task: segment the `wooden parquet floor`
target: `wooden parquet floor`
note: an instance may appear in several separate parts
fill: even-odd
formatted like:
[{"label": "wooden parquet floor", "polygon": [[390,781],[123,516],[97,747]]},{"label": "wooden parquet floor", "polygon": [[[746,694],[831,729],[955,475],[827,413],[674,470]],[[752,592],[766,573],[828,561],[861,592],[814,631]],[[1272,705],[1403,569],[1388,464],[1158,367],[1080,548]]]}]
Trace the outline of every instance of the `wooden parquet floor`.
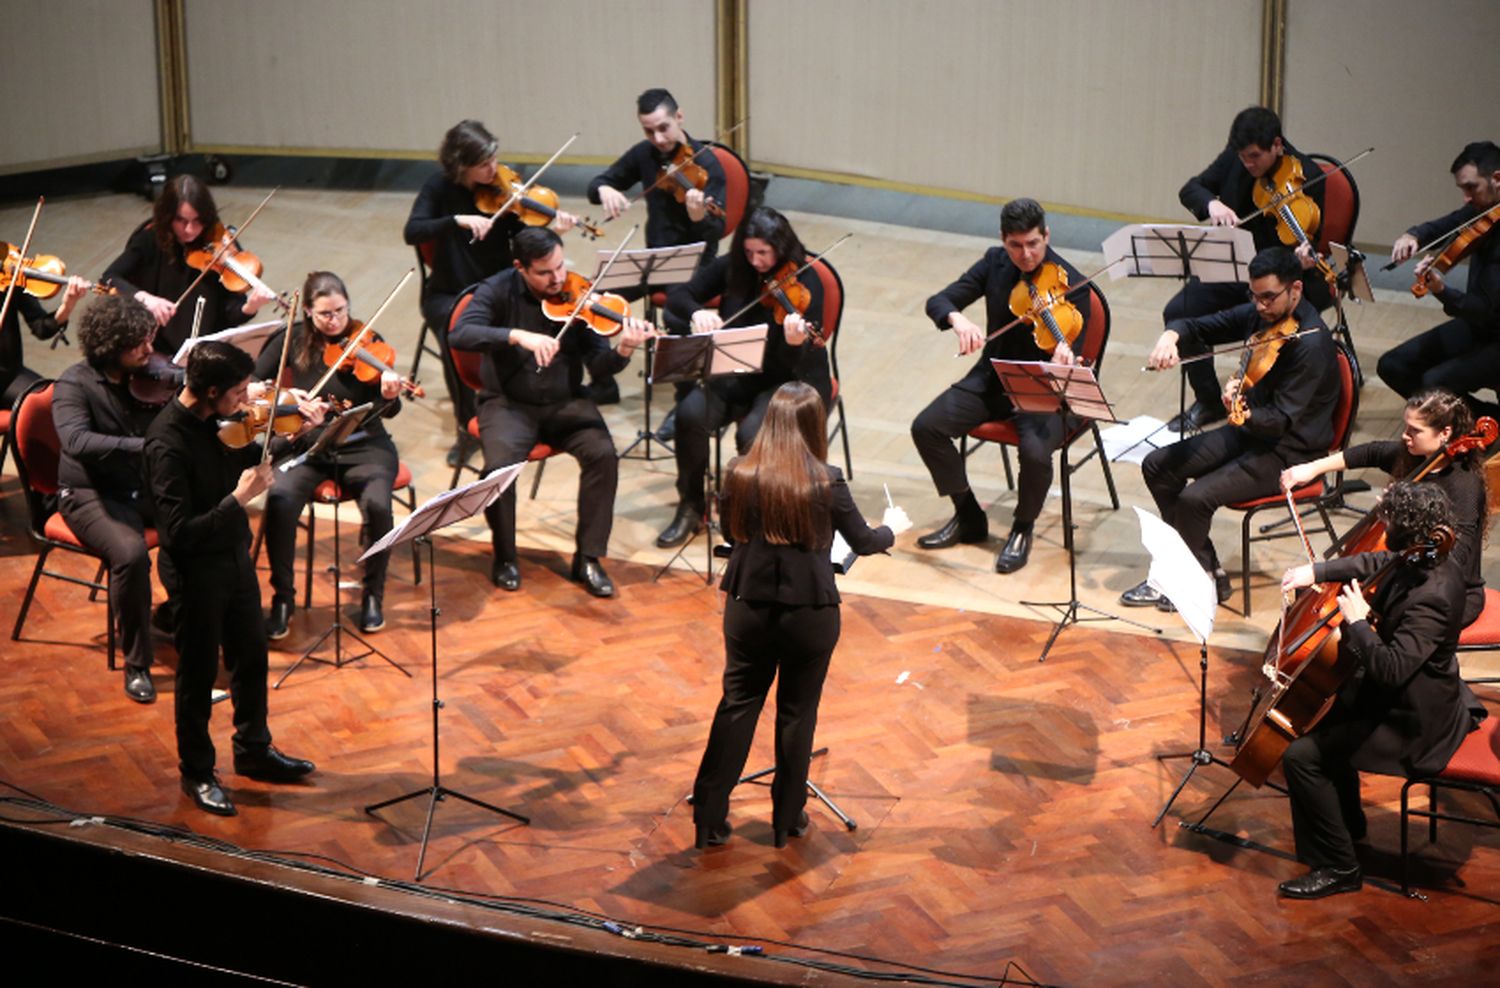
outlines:
[{"label": "wooden parquet floor", "polygon": [[[822,711],[813,776],[859,823],[852,833],[814,803],[811,834],[780,852],[772,848],[767,790],[746,784],[731,803],[734,838],[724,849],[694,852],[688,792],[717,694],[722,652],[719,594],[676,571],[657,584],[647,566],[611,563],[620,598],[596,602],[565,579],[566,558],[538,550],[523,551],[524,591],[510,596],[490,590],[480,546],[453,540],[438,548],[442,781],[452,788],[532,817],[524,827],[453,800],[440,806],[427,865],[432,885],[566,902],[622,921],[783,940],[996,978],[1009,960],[1048,983],[1103,985],[1481,983],[1500,957],[1500,837],[1446,824],[1436,847],[1421,846],[1431,901],[1407,901],[1384,886],[1317,903],[1278,902],[1274,883],[1295,873],[1286,803],[1272,792],[1235,792],[1209,823],[1248,842],[1236,847],[1178,829],[1176,820],[1200,815],[1231,779],[1217,766],[1200,771],[1160,830],[1148,825],[1186,765],[1155,756],[1193,748],[1197,727],[1197,650],[1091,626],[1066,630],[1046,664],[1036,662],[1048,625],[937,606],[851,596]],[[246,847],[324,854],[373,873],[406,880],[414,867],[426,800],[412,800],[373,819],[361,807],[429,784],[431,765],[427,594],[398,562],[388,595],[388,629],[372,640],[415,674],[409,679],[380,661],[301,670],[271,697],[271,725],[279,747],[319,762],[311,785],[277,788],[225,774],[242,812],[228,821],[194,812],[177,790],[169,674],[158,674],[162,700],[149,708],[131,703],[104,668],[102,608],[76,587],[44,582],[21,643],[7,642],[0,680],[0,778],[71,809],[178,823]],[[0,616],[12,620],[32,567],[13,477],[0,492]],[[1242,718],[1256,662],[1243,652],[1211,656],[1209,737]],[[1364,860],[1382,885],[1396,874],[1398,788],[1391,779],[1367,779],[1371,835]],[[271,657],[274,678],[329,620],[331,588],[320,579],[313,611],[297,613],[292,636]],[[216,708],[213,733],[227,768],[230,712]],[[768,711],[749,763],[770,764]]]}]

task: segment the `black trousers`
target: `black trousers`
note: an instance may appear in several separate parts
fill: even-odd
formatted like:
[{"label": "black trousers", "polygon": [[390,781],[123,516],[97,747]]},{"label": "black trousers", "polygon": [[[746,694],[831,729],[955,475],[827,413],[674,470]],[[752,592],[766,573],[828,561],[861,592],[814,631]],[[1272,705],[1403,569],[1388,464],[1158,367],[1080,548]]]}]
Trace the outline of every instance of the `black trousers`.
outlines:
[{"label": "black trousers", "polygon": [[[1163,321],[1210,315],[1243,303],[1247,300],[1248,285],[1240,282],[1226,283],[1204,283],[1194,277],[1168,302],[1163,311]],[[1214,360],[1210,358],[1185,365],[1183,369],[1195,400],[1210,406],[1217,406],[1222,392],[1214,365]],[[1180,358],[1184,359],[1209,352],[1210,347],[1181,341],[1178,348]]]},{"label": "black trousers", "polygon": [[779,384],[765,386],[757,380],[744,380],[731,377],[693,388],[679,400],[674,448],[677,470],[676,486],[680,502],[704,509],[705,483],[710,454],[710,440],[717,430],[729,421],[738,421],[734,439],[736,450],[741,456],[747,452],[758,431],[772,396]]},{"label": "black trousers", "polygon": [[759,715],[774,679],[777,683],[775,733],[775,775],[772,785],[773,827],[783,832],[795,828],[806,801],[806,785],[820,698],[832,654],[840,634],[839,605],[804,607],[728,599],[723,613],[726,654],[723,689],[694,785],[693,819],[700,825],[715,826],[726,820],[730,793],[744,770]]},{"label": "black trousers", "polygon": [[1053,452],[1062,445],[1064,434],[1061,418],[1056,415],[1010,412],[1006,410],[998,414],[984,397],[951,385],[919,414],[911,425],[912,438],[940,496],[951,496],[969,489],[965,461],[954,441],[982,423],[1000,418],[1010,418],[1015,424],[1020,441],[1017,451],[1019,463],[1018,496],[1014,517],[1016,522],[1031,523],[1039,516],[1054,475]]},{"label": "black trousers", "polygon": [[250,561],[248,541],[232,553],[179,561],[182,603],[176,634],[179,661],[175,682],[175,719],[181,777],[198,782],[211,779],[216,755],[210,734],[211,694],[218,671],[220,653],[229,672],[234,727],[233,748],[236,754],[262,753],[272,740],[267,724],[267,642],[258,577]]},{"label": "black trousers", "polygon": [[[618,457],[608,428],[593,401],[578,397],[563,403],[544,405],[513,404],[501,396],[483,399],[479,413],[485,472],[524,460],[537,441],[559,448],[578,460],[581,471],[577,503],[578,521],[575,544],[580,555],[596,558],[607,556],[618,478]],[[516,489],[514,484],[486,510],[496,558],[509,561],[516,560]]]},{"label": "black trousers", "polygon": [[1163,520],[1174,527],[1206,571],[1218,569],[1218,558],[1209,536],[1212,515],[1217,508],[1231,503],[1278,493],[1280,472],[1288,465],[1280,456],[1251,439],[1242,429],[1224,426],[1182,440],[1149,453],[1142,464],[1143,477]]},{"label": "black trousers", "polygon": [[1359,775],[1350,763],[1351,757],[1371,728],[1369,724],[1341,719],[1336,710],[1311,732],[1292,742],[1283,757],[1283,769],[1287,780],[1297,857],[1312,868],[1329,867],[1345,870],[1358,865],[1350,831],[1364,832],[1365,818],[1361,805]]},{"label": "black trousers", "polygon": [[[1471,395],[1481,389],[1500,387],[1500,342],[1489,335],[1477,332],[1461,319],[1454,319],[1416,336],[1388,351],[1379,358],[1376,371],[1383,381],[1405,399],[1426,388],[1441,387],[1460,395]],[[1476,410],[1481,414],[1493,414],[1494,405],[1478,401]]]},{"label": "black trousers", "polygon": [[[289,604],[295,603],[295,558],[297,523],[318,484],[334,476],[332,462],[305,462],[292,470],[278,475],[266,501],[266,543],[271,569],[272,598]],[[392,490],[399,464],[396,455],[392,452],[376,461],[338,465],[338,481],[342,490],[353,494],[364,522],[361,528],[360,545],[368,546],[389,532],[393,525]],[[363,588],[366,593],[382,599],[388,563],[388,552],[381,552],[364,563]],[[363,456],[372,456],[372,451],[365,450]]]},{"label": "black trousers", "polygon": [[[103,557],[109,568],[112,617],[120,631],[120,645],[127,669],[147,670],[154,661],[150,627],[152,608],[151,562],[143,531],[151,524],[149,498],[118,499],[105,496],[96,491],[66,489],[59,498],[59,508],[69,527],[85,547]],[[159,573],[171,603],[175,603],[181,593],[170,559],[164,553],[159,553]]]},{"label": "black trousers", "polygon": [[16,400],[33,384],[42,378],[39,374],[23,366],[17,370],[14,376],[0,390],[0,410],[8,411],[12,410]]},{"label": "black trousers", "polygon": [[459,296],[435,293],[422,300],[421,308],[424,318],[438,340],[442,361],[444,379],[450,398],[458,432],[464,434],[469,421],[477,412],[477,393],[462,381],[459,377],[447,343],[450,316]]}]

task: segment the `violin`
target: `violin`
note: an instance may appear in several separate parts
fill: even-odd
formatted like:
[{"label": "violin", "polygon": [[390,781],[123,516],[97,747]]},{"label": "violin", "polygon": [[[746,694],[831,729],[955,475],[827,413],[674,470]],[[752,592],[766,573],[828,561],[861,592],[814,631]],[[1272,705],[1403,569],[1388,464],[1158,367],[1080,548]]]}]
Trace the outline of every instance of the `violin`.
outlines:
[{"label": "violin", "polygon": [[1446,272],[1466,258],[1493,227],[1496,220],[1500,218],[1500,202],[1488,209],[1459,230],[1444,250],[1417,276],[1410,290],[1413,296],[1420,298],[1429,292],[1427,272]]},{"label": "violin", "polygon": [[1045,261],[1028,277],[1021,278],[1012,290],[1009,299],[1009,310],[1021,321],[1031,325],[1035,343],[1042,350],[1052,354],[1059,344],[1065,344],[1070,348],[1083,329],[1084,318],[1078,307],[1066,297],[1069,283],[1067,271],[1056,262]]},{"label": "violin", "polygon": [[[695,152],[687,142],[680,142],[670,163],[663,166],[650,188],[668,191],[678,203],[685,204],[688,191],[705,189],[709,178],[708,170],[695,161],[698,154],[711,146],[707,144]],[[722,206],[710,197],[704,199],[707,214],[721,218],[724,214]]]},{"label": "violin", "polygon": [[1270,370],[1288,340],[1299,334],[1300,327],[1294,316],[1289,316],[1272,326],[1264,327],[1253,334],[1248,345],[1241,353],[1238,377],[1240,384],[1228,412],[1229,421],[1234,425],[1242,427],[1249,418],[1250,413],[1246,395]]},{"label": "violin", "polygon": [[183,387],[185,379],[185,368],[177,366],[165,355],[152,351],[145,366],[132,371],[128,384],[130,395],[141,405],[151,408],[161,408]]},{"label": "violin", "polygon": [[[786,261],[767,277],[761,297],[769,301],[774,322],[782,326],[787,316],[794,312],[805,317],[812,301],[811,290],[797,278],[800,268],[791,261]],[[806,331],[816,345],[823,345],[827,342],[819,326],[813,320],[805,319]]]},{"label": "violin", "polygon": [[[527,226],[546,226],[557,217],[559,201],[557,193],[549,187],[532,185],[528,188],[519,173],[505,165],[496,163],[496,181],[492,184],[476,186],[473,190],[476,208],[486,215],[494,216],[504,211],[515,215]],[[584,219],[578,219],[577,225],[581,232],[592,239],[602,237],[603,230]]]},{"label": "violin", "polygon": [[[17,246],[0,241],[0,248],[4,249],[5,255],[0,273],[0,291],[8,290],[13,279],[16,289],[43,300],[51,299],[64,289],[69,281],[63,261],[54,255],[36,255],[23,259]],[[111,286],[86,281],[89,291],[103,295],[117,294],[118,290]]]},{"label": "violin", "polygon": [[[232,449],[244,448],[260,438],[264,432],[270,415],[270,403],[264,399],[258,399],[247,403],[229,417],[220,420],[218,436],[223,444]],[[273,433],[292,437],[301,431],[303,420],[296,402],[284,402],[277,405],[272,428]]]},{"label": "violin", "polygon": [[258,256],[240,247],[235,237],[237,232],[233,227],[227,228],[220,224],[211,229],[203,241],[203,245],[186,252],[185,258],[187,265],[198,271],[217,275],[226,291],[243,295],[252,289],[259,289],[271,296],[276,306],[283,312],[289,311],[289,304],[280,294],[269,288],[260,278],[264,266]]},{"label": "violin", "polygon": [[1321,212],[1319,206],[1304,190],[1306,183],[1300,160],[1293,155],[1283,153],[1275,169],[1260,178],[1252,187],[1252,199],[1260,212],[1271,212],[1275,219],[1278,236],[1282,243],[1290,247],[1307,246],[1316,261],[1316,267],[1331,288],[1336,290],[1337,277],[1332,267],[1317,250],[1311,239],[1321,227]]},{"label": "violin", "polygon": [[[577,272],[569,272],[561,293],[554,299],[543,299],[542,304],[543,313],[554,322],[567,324],[575,317],[601,336],[612,337],[624,329],[624,321],[629,315],[629,301],[614,293],[592,293],[592,281]],[[589,300],[575,313],[579,298],[586,295]]]},{"label": "violin", "polygon": [[[325,367],[336,368],[342,372],[352,372],[358,381],[367,384],[378,383],[384,373],[393,370],[396,354],[394,348],[382,339],[372,336],[348,355],[344,355],[345,345],[343,341],[326,340],[323,355]],[[417,398],[425,398],[425,391],[419,383],[401,377],[399,382],[403,392]],[[351,320],[348,327],[348,335],[357,334],[363,330],[364,324],[357,320]]]}]

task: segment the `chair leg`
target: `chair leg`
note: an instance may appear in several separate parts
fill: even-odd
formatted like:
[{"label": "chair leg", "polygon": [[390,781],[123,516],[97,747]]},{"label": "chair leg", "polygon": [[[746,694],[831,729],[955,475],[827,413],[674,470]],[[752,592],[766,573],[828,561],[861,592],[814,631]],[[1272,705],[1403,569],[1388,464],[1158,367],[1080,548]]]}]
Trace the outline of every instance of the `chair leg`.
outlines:
[{"label": "chair leg", "polygon": [[537,462],[537,469],[535,472],[530,494],[530,499],[535,500],[537,496],[545,467],[546,463],[545,459]]},{"label": "chair leg", "polygon": [[463,470],[467,465],[468,460],[479,446],[477,442],[465,429],[460,431],[458,435],[459,453],[458,461],[454,467],[449,489],[457,488]]},{"label": "chair leg", "polygon": [[314,503],[310,502],[307,509],[307,519],[306,528],[307,534],[304,609],[311,609],[313,580],[314,553],[316,534],[315,530],[316,518]]},{"label": "chair leg", "polygon": [[417,380],[421,360],[426,347],[426,343],[430,328],[427,320],[423,319],[414,351],[413,361],[408,376],[408,380]]},{"label": "chair leg", "polygon": [[1401,832],[1400,872],[1401,876],[1401,890],[1404,895],[1410,895],[1409,872],[1409,838],[1408,834],[1409,824],[1409,791],[1413,781],[1409,780],[1403,784],[1401,791],[1401,806],[1399,820]]},{"label": "chair leg", "polygon": [[101,559],[98,567],[93,578],[93,585],[90,589],[89,600],[92,603],[97,602],[100,588],[104,583],[104,579],[108,565]]},{"label": "chair leg", "polygon": [[1109,462],[1102,445],[1102,439],[1097,422],[1091,425],[1096,448],[1096,452],[1104,474],[1113,509],[1117,511],[1120,509],[1120,503],[1110,467]]},{"label": "chair leg", "polygon": [[45,565],[45,561],[50,553],[52,546],[43,544],[40,548],[38,558],[12,632],[12,640],[20,640],[21,632],[28,612]]},{"label": "chair leg", "polygon": [[[412,540],[410,545],[411,549],[413,569],[413,581],[415,585],[420,586],[422,581],[421,565],[419,547],[416,541]],[[408,498],[406,506],[409,513],[414,511],[417,499],[417,494],[413,483],[406,488]]]},{"label": "chair leg", "polygon": [[[116,652],[117,632],[113,606],[113,596],[112,579],[108,579],[105,586],[107,635],[107,670],[112,671],[117,671]],[[149,633],[148,629],[142,629],[142,633]]]},{"label": "chair leg", "polygon": [[1429,796],[1429,811],[1431,815],[1429,817],[1429,843],[1435,844],[1437,840],[1437,819],[1436,815],[1437,807],[1437,786],[1428,784]]},{"label": "chair leg", "polygon": [[1254,511],[1246,511],[1242,523],[1242,571],[1241,575],[1243,611],[1244,617],[1249,618],[1251,613],[1251,597],[1249,584],[1250,572],[1251,521]]}]

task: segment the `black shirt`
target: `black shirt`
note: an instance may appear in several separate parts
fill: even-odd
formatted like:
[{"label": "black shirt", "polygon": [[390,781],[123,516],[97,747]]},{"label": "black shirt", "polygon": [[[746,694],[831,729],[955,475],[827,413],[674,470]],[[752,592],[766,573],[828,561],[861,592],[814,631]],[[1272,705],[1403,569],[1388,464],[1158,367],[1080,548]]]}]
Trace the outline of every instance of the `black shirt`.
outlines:
[{"label": "black shirt", "polygon": [[[186,264],[183,248],[174,241],[170,255],[164,255],[157,246],[152,225],[148,220],[132,233],[123,252],[107,268],[101,280],[131,297],[141,290],[174,303],[200,273]],[[242,312],[247,295],[226,291],[216,274],[210,273],[204,276],[190,295],[182,299],[172,319],[158,331],[154,345],[157,351],[171,358],[190,335],[198,297],[206,299],[199,335],[203,336],[246,323],[249,317]]]},{"label": "black shirt", "polygon": [[424,182],[412,207],[403,232],[404,242],[415,247],[430,241],[434,243],[433,258],[425,288],[428,295],[458,295],[469,286],[512,267],[511,237],[525,225],[511,212],[496,221],[485,239],[471,243],[472,234],[453,220],[457,215],[481,215],[472,191],[450,181],[439,171]]},{"label": "black shirt", "polygon": [[[1468,272],[1465,290],[1460,290],[1450,282],[1445,282],[1445,289],[1436,295],[1448,317],[1461,319],[1472,328],[1494,340],[1500,339],[1500,235],[1492,231],[1481,239],[1467,258]],[[1475,217],[1481,211],[1470,205],[1466,205],[1455,212],[1412,228],[1407,231],[1418,240],[1419,245],[1425,245]]]},{"label": "black shirt", "polygon": [[81,360],[64,370],[58,378],[54,390],[53,415],[61,446],[58,468],[59,486],[76,490],[90,490],[122,500],[130,500],[143,490],[142,457],[146,431],[159,410],[142,405],[130,396],[127,383],[113,384],[103,372]]},{"label": "black shirt", "polygon": [[540,371],[532,353],[509,342],[511,329],[520,329],[556,337],[564,327],[545,316],[540,300],[528,288],[519,270],[512,268],[482,281],[449,337],[453,348],[486,353],[481,370],[483,387],[480,394],[485,397],[502,395],[513,401],[535,405],[562,403],[582,395],[582,377],[585,367],[593,377],[616,374],[627,366],[630,359],[615,352],[608,340],[577,321],[567,331],[553,361]]},{"label": "black shirt", "polygon": [[[702,241],[706,244],[702,260],[706,261],[716,256],[718,243],[724,232],[724,218],[707,214],[697,224],[691,220],[683,203],[679,203],[671,191],[666,189],[653,189],[645,195],[647,214],[645,237],[647,247],[667,247]],[[587,197],[591,203],[600,203],[599,187],[607,185],[623,194],[638,183],[645,187],[656,181],[662,169],[670,165],[672,156],[659,152],[651,141],[643,140],[630,148],[588,185]],[[716,154],[710,150],[697,155],[692,160],[707,172],[708,180],[703,190],[705,196],[724,206],[726,190],[726,176]],[[687,142],[695,153],[707,143],[687,137]]]},{"label": "black shirt", "polygon": [[144,453],[155,519],[162,545],[180,570],[187,564],[206,564],[247,555],[251,536],[246,510],[231,496],[243,471],[259,463],[262,449],[255,442],[239,450],[230,449],[217,438],[218,424],[213,416],[202,420],[175,398],[158,414],[146,433]]},{"label": "black shirt", "polygon": [[[20,319],[24,317],[32,335],[39,340],[47,340],[56,336],[60,328],[53,314],[46,311],[37,299],[17,288],[13,293],[10,307],[0,328],[0,392],[4,392],[24,366]],[[0,301],[5,293],[0,289]]]}]

